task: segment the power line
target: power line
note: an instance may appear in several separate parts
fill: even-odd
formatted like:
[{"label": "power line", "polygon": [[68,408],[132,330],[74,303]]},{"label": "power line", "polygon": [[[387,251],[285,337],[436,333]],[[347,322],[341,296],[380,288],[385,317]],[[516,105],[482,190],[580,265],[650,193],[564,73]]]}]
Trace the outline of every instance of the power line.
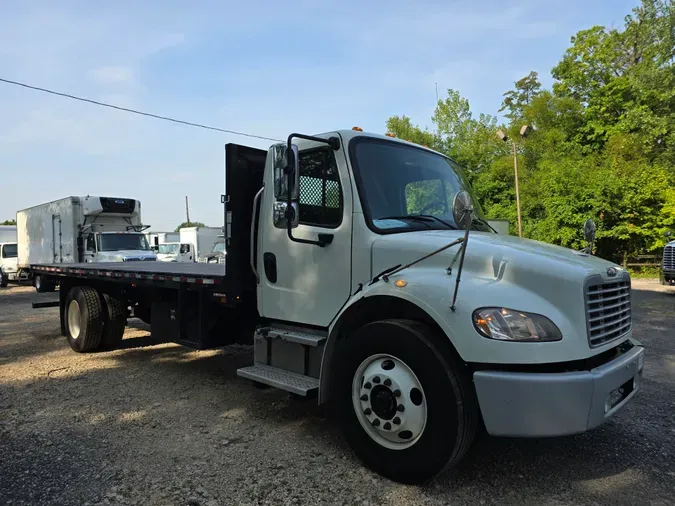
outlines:
[{"label": "power line", "polygon": [[188,126],[226,133],[234,135],[276,142],[281,142],[280,140],[268,137],[225,129],[178,119],[166,116],[158,115],[94,100],[70,94],[59,92],[49,89],[39,87],[16,81],[0,78],[0,82],[17,86],[49,94],[71,99],[134,114],[185,125]]}]

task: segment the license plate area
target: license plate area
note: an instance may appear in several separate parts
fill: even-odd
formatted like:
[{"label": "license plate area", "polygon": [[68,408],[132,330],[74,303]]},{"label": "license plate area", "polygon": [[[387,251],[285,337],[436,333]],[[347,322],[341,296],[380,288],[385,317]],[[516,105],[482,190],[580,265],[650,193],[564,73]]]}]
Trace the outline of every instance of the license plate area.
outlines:
[{"label": "license plate area", "polygon": [[624,401],[636,388],[639,374],[628,380],[623,384],[608,395],[605,402],[605,415],[611,411]]}]

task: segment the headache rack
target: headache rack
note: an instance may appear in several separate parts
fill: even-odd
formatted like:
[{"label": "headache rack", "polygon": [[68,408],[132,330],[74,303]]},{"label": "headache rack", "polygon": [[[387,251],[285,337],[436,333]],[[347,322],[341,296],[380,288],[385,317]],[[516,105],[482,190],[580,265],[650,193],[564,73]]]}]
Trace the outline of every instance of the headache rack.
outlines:
[{"label": "headache rack", "polygon": [[589,345],[594,348],[616,340],[630,331],[632,325],[631,304],[631,287],[630,276],[627,272],[619,275],[616,280],[606,280],[599,276],[591,276],[586,280],[584,292],[587,328]]}]

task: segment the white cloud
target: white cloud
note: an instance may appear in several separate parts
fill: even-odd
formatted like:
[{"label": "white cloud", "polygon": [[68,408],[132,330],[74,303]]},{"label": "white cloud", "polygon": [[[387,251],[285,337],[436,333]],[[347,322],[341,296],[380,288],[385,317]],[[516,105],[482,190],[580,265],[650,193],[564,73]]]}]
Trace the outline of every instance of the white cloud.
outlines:
[{"label": "white cloud", "polygon": [[104,66],[93,69],[90,73],[91,78],[101,84],[107,85],[112,84],[122,84],[129,85],[135,83],[135,75],[134,70],[126,66]]}]

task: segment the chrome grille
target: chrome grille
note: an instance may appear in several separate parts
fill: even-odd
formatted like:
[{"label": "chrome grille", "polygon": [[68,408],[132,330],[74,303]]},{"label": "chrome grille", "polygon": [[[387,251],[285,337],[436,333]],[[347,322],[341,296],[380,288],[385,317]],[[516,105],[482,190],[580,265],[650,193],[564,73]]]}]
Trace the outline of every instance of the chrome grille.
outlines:
[{"label": "chrome grille", "polygon": [[585,297],[588,338],[591,347],[596,347],[617,339],[627,333],[631,328],[631,287],[629,275],[626,273],[623,277],[616,280],[604,280],[599,276],[593,276],[587,280],[585,288]]},{"label": "chrome grille", "polygon": [[662,265],[663,269],[668,271],[673,270],[675,271],[675,244],[669,244],[665,246],[663,256],[663,261]]}]

